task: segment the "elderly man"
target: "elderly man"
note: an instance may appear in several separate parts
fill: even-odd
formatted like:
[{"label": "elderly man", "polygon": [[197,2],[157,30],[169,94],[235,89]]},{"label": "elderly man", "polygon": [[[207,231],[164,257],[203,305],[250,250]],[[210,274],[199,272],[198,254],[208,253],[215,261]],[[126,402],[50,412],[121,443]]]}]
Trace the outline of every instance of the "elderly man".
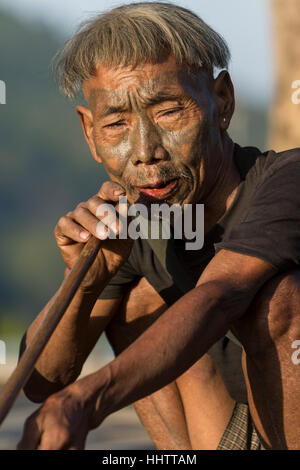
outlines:
[{"label": "elderly man", "polygon": [[[68,96],[73,96],[81,84],[88,106],[76,106],[82,128],[94,160],[103,164],[111,180],[103,185],[97,194],[60,219],[55,229],[55,236],[68,272],[91,234],[104,240],[99,254],[40,358],[24,392],[35,402],[47,401],[26,421],[23,438],[17,448],[66,449],[83,448],[88,431],[98,426],[111,413],[133,402],[141,419],[159,449],[296,449],[300,447],[300,409],[297,395],[300,379],[300,368],[291,359],[293,342],[300,338],[300,276],[298,268],[300,256],[300,151],[292,150],[278,154],[273,151],[262,153],[256,148],[243,148],[232,142],[227,131],[234,109],[234,91],[226,66],[230,53],[223,39],[192,12],[171,4],[145,2],[116,8],[91,20],[64,46],[58,62],[62,87]],[[101,209],[106,202],[117,205],[120,195],[126,195],[130,204],[141,201],[148,207],[155,203],[204,205],[205,241],[201,250],[186,250],[184,239],[157,240],[118,238],[120,224],[107,222]],[[229,329],[242,344],[243,368],[248,394],[249,407],[232,399],[207,352]],[[118,357],[100,370],[75,382],[87,357],[105,329]],[[45,309],[30,326],[22,342],[21,354],[43,318]]]}]

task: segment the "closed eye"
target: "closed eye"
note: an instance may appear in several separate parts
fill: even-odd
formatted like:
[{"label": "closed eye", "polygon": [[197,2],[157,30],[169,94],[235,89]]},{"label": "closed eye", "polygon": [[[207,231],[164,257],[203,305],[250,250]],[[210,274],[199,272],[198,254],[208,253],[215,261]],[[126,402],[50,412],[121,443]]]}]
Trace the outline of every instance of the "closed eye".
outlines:
[{"label": "closed eye", "polygon": [[165,116],[177,113],[178,112],[182,111],[183,108],[181,107],[176,107],[178,108],[174,108],[166,111],[161,114],[161,116]]},{"label": "closed eye", "polygon": [[120,127],[124,125],[125,125],[125,121],[116,121],[118,122],[114,122],[104,126],[104,128],[109,128]]}]

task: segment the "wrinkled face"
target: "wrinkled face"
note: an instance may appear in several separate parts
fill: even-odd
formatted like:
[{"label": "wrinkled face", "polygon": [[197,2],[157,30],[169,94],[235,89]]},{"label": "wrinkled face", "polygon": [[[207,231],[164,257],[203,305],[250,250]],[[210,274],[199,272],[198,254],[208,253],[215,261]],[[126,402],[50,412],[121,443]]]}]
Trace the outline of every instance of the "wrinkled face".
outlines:
[{"label": "wrinkled face", "polygon": [[170,204],[177,203],[182,204],[200,201],[218,169],[221,147],[220,114],[214,97],[212,80],[205,73],[191,74],[180,69],[172,58],[162,63],[141,65],[133,69],[129,67],[109,68],[98,66],[97,75],[84,83],[83,89],[90,108],[78,107],[85,134],[95,159],[103,164],[111,179],[118,182],[125,188],[130,201],[163,201]]}]

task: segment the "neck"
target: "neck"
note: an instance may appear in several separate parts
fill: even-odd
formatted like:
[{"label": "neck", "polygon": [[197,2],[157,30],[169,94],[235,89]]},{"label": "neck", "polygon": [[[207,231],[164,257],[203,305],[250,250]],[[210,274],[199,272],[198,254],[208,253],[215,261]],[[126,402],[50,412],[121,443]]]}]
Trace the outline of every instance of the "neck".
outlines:
[{"label": "neck", "polygon": [[234,142],[227,135],[224,140],[223,152],[219,168],[207,197],[203,199],[204,208],[205,234],[211,229],[230,207],[236,194],[240,181],[240,176],[233,159]]}]

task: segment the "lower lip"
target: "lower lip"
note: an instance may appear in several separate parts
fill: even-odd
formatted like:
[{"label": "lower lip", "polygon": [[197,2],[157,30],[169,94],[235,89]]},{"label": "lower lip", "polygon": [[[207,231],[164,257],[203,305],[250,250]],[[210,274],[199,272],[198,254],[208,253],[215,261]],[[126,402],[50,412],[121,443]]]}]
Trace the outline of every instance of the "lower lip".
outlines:
[{"label": "lower lip", "polygon": [[165,186],[161,188],[138,188],[139,192],[148,196],[158,199],[162,199],[170,195],[174,189],[178,186],[178,179],[172,181],[168,184]]}]

